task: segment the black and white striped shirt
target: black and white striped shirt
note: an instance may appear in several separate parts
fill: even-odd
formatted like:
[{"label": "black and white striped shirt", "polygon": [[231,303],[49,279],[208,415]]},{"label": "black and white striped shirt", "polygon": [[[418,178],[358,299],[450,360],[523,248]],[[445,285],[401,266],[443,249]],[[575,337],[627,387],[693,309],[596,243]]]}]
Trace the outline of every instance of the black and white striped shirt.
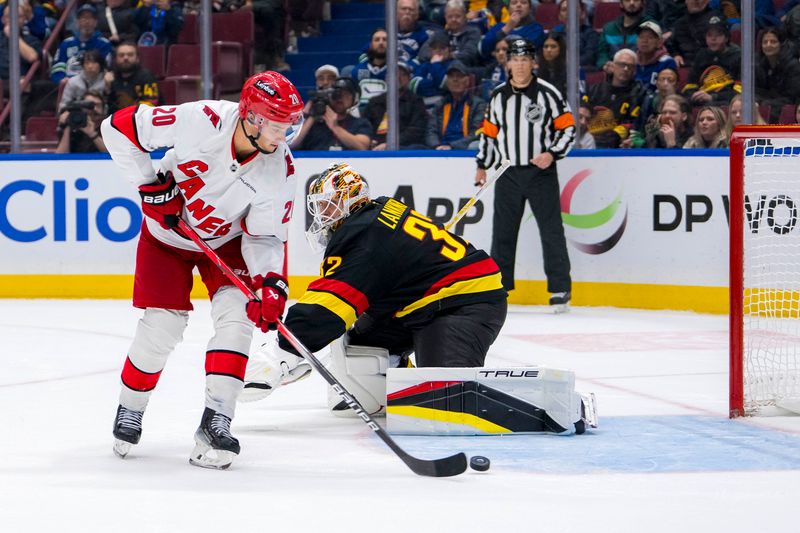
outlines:
[{"label": "black and white striped shirt", "polygon": [[525,89],[514,89],[510,82],[499,86],[494,90],[488,106],[479,141],[479,151],[476,158],[478,167],[485,169],[496,166],[499,162],[507,159],[511,161],[512,166],[529,166],[531,159],[544,152],[550,152],[556,161],[565,157],[571,148],[576,135],[576,128],[570,108],[562,95],[553,85],[535,77]]}]

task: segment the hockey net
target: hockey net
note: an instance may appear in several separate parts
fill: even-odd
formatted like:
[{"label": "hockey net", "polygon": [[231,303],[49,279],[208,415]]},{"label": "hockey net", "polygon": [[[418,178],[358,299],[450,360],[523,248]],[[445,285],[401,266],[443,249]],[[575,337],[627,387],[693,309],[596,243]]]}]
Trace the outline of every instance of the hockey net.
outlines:
[{"label": "hockey net", "polygon": [[730,416],[784,414],[788,411],[797,412],[800,405],[800,228],[797,221],[800,208],[800,127],[746,126],[737,129],[731,138],[730,257]]}]

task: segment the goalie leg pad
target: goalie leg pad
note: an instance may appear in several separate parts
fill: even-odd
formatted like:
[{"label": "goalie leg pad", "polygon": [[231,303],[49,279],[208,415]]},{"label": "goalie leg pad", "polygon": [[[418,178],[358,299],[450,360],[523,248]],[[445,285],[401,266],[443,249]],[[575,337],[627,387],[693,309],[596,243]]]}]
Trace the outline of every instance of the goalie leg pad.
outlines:
[{"label": "goalie leg pad", "polygon": [[[351,395],[359,402],[367,413],[371,415],[379,413],[386,406],[386,372],[390,362],[390,356],[388,350],[376,347],[347,345],[346,335],[331,343],[331,372]],[[346,405],[338,393],[329,386],[328,391],[328,407],[334,415],[345,417],[356,417],[355,412]]]},{"label": "goalie leg pad", "polygon": [[387,377],[387,430],[397,434],[440,435],[475,435],[543,432],[567,435],[585,431],[585,426],[596,427],[597,416],[592,395],[584,404],[582,396],[574,391],[574,375],[571,371],[536,367],[515,368],[443,368],[389,369]]}]

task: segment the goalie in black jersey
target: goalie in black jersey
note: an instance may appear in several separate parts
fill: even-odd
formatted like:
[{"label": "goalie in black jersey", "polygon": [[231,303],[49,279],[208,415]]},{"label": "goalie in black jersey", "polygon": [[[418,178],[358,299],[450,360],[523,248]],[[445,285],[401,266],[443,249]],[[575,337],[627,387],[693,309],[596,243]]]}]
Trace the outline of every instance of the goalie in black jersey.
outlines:
[{"label": "goalie in black jersey", "polygon": [[[334,373],[369,412],[379,410],[385,402],[385,388],[380,392],[387,366],[403,365],[412,351],[419,367],[481,367],[506,318],[507,294],[502,285],[499,267],[490,256],[399,201],[385,197],[370,199],[367,182],[347,164],[333,164],[311,183],[306,205],[314,220],[307,233],[310,243],[325,249],[320,278],[310,284],[306,293],[289,310],[284,324],[313,352],[331,344]],[[305,377],[311,368],[280,335],[277,347],[267,346],[261,350],[262,357],[251,357],[245,381],[244,401],[263,398],[278,386]]]}]

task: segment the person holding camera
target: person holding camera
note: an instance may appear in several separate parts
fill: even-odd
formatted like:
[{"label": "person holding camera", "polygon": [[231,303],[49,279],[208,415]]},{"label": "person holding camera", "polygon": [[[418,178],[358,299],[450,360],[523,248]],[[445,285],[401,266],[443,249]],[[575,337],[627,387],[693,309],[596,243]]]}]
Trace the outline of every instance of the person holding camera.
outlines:
[{"label": "person holding camera", "polygon": [[105,144],[100,134],[100,125],[105,116],[105,102],[101,92],[90,90],[85,93],[83,100],[71,103],[67,105],[62,116],[66,116],[65,120],[59,122],[59,129],[62,133],[56,152],[61,153],[86,153],[107,152]]},{"label": "person holding camera", "polygon": [[360,95],[359,87],[351,78],[339,77],[331,88],[310,92],[310,103],[309,120],[306,120],[292,147],[298,150],[368,150],[370,146],[370,136],[372,129],[370,122],[363,118],[355,117],[350,114],[351,109],[358,104]]}]

